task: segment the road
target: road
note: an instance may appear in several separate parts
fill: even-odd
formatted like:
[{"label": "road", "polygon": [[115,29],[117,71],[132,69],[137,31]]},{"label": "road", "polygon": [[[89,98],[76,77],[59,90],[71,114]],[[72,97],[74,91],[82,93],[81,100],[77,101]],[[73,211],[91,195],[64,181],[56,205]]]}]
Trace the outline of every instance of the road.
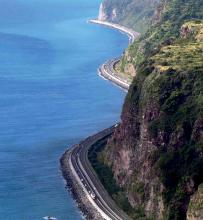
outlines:
[{"label": "road", "polygon": [[116,73],[115,68],[114,68],[116,64],[120,61],[120,58],[117,58],[109,60],[100,66],[98,70],[99,74],[99,75],[112,82],[123,89],[127,91],[128,91],[131,82],[130,82],[125,78],[123,78]]},{"label": "road", "polygon": [[128,35],[129,39],[129,43],[132,44],[135,40],[137,38],[140,36],[140,33],[137,32],[132,29],[126,27],[118,24],[106,21],[102,21],[97,19],[92,19],[88,21],[88,22],[92,23],[106,26],[112,28],[114,28]]},{"label": "road", "polygon": [[84,141],[77,145],[73,147],[70,154],[69,161],[71,169],[77,180],[83,188],[89,198],[98,212],[102,215],[104,219],[109,220],[131,220],[121,209],[119,209],[115,203],[108,194],[101,183],[96,174],[89,161],[88,156],[88,151],[93,144],[104,138],[106,138],[114,132],[115,126],[111,127],[99,133],[88,138]]},{"label": "road", "polygon": [[[124,78],[117,74],[114,67],[116,63],[120,62],[120,58],[116,58],[114,59],[109,60],[99,67],[98,71],[100,76],[104,77],[103,78],[108,80],[112,82],[126,91],[129,89],[131,82],[125,78]],[[97,19],[93,19],[88,21],[88,22],[92,23],[106,26],[112,28],[114,28],[128,35],[129,39],[129,44],[132,44],[140,35],[141,34],[137,32],[132,29],[126,27],[118,24],[109,22],[107,21],[102,21]]]},{"label": "road", "polygon": [[[93,168],[90,163],[88,157],[88,151],[92,145],[99,141],[107,137],[112,134],[116,126],[116,124],[110,128],[104,130],[88,138],[80,143],[81,144],[76,145],[69,150],[68,159],[67,163],[68,163],[74,178],[80,185],[93,207],[99,212],[103,219],[110,220],[131,220],[115,203],[105,190]],[[98,71],[101,76],[109,80],[123,89],[127,91],[129,89],[130,83],[126,79],[121,77],[116,73],[114,68],[115,64],[119,62],[121,58],[116,58],[108,61],[99,67]],[[133,43],[135,39],[139,36],[139,33],[125,27],[107,22],[103,22],[96,20],[92,20],[89,22],[105,25],[110,27],[115,28],[125,33],[129,36],[129,43]]]}]

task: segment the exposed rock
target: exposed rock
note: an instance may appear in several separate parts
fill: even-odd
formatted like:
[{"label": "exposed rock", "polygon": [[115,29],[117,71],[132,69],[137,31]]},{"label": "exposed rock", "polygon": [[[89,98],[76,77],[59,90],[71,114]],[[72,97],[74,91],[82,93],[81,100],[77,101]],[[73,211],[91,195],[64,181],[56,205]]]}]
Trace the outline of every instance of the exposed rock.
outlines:
[{"label": "exposed rock", "polygon": [[162,2],[156,9],[154,14],[153,21],[155,23],[157,23],[161,21],[161,17],[165,10],[167,4],[167,0],[166,0],[162,1]]},{"label": "exposed rock", "polygon": [[124,72],[128,74],[133,77],[137,76],[136,75],[136,70],[133,64],[131,63],[127,64],[129,65],[125,65],[125,67]]},{"label": "exposed rock", "polygon": [[[160,66],[155,68],[154,62],[147,61],[137,69],[138,73],[132,85],[126,98],[121,118],[122,122],[115,132],[113,137],[109,141],[105,151],[106,159],[106,163],[112,168],[116,181],[125,191],[131,206],[135,208],[139,207],[144,210],[145,215],[157,219],[161,219],[167,216],[167,219],[185,219],[190,197],[195,191],[197,186],[203,179],[201,174],[203,157],[202,147],[203,137],[203,121],[201,115],[202,104],[200,100],[199,93],[202,89],[202,72],[195,73],[195,71],[185,70],[185,63],[178,62],[179,66],[178,71],[172,70],[168,62],[167,64],[169,68],[165,69]],[[164,55],[164,50],[160,49],[154,56],[160,61],[160,57]],[[185,54],[183,49],[179,50],[182,45],[174,47],[183,58]],[[168,43],[161,44],[164,49],[166,44],[173,48],[173,40]],[[170,58],[173,62],[176,56],[176,52],[170,53]],[[194,112],[185,110],[185,109],[195,106]],[[202,65],[194,60],[194,66]],[[183,47],[187,48],[186,43]],[[165,60],[161,63],[164,65]],[[193,47],[196,52],[198,50]]]},{"label": "exposed rock", "polygon": [[187,22],[183,25],[182,25],[180,33],[181,37],[186,39],[187,38],[192,38],[192,37],[199,41],[203,40],[203,26],[202,22],[198,20],[194,20],[194,21]]},{"label": "exposed rock", "polygon": [[203,138],[203,118],[198,118],[195,122],[194,127],[192,133],[192,139],[195,140],[202,140]]},{"label": "exposed rock", "polygon": [[128,27],[133,28],[137,31],[139,32],[143,32],[145,31],[147,26],[150,22],[151,17],[153,16],[156,5],[158,4],[160,0],[110,0],[112,1],[107,0],[103,0],[103,1],[100,7],[99,19],[103,21],[107,21],[121,24]]},{"label": "exposed rock", "polygon": [[108,19],[108,15],[106,10],[103,4],[102,2],[100,6],[98,20],[102,21],[106,21]]},{"label": "exposed rock", "polygon": [[203,185],[200,185],[197,192],[192,196],[190,202],[187,214],[187,220],[202,220],[203,218]]}]

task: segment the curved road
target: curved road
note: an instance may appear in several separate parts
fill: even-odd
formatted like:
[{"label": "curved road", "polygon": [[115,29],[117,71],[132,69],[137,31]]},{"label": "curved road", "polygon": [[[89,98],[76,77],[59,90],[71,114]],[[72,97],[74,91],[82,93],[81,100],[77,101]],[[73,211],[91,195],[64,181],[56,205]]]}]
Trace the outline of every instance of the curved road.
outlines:
[{"label": "curved road", "polygon": [[114,67],[120,60],[120,58],[116,58],[114,59],[109,60],[100,66],[98,70],[99,74],[99,75],[112,82],[126,91],[128,91],[128,90],[130,86],[131,82],[130,83],[127,79],[119,77],[114,68]]},{"label": "curved road", "polygon": [[140,33],[137,32],[132,29],[128,28],[124,26],[120,25],[119,24],[106,21],[102,21],[97,19],[92,19],[88,21],[88,22],[92,23],[106,26],[112,28],[114,28],[128,35],[129,39],[129,43],[132,44],[135,40],[137,38],[140,36]]},{"label": "curved road", "polygon": [[[90,163],[88,157],[88,152],[92,145],[99,141],[108,137],[112,134],[114,130],[117,125],[115,125],[110,128],[104,130],[100,132],[95,135],[91,136],[79,144],[74,146],[70,149],[68,153],[68,157],[64,160],[68,165],[76,181],[79,183],[87,197],[96,210],[99,212],[103,219],[110,220],[131,220],[115,203],[108,194],[101,183],[98,177]],[[98,70],[100,75],[117,85],[125,90],[129,90],[130,83],[126,79],[119,77],[116,73],[114,69],[115,64],[120,61],[120,57],[115,59],[112,59],[100,66]],[[117,24],[95,20],[90,20],[91,23],[95,23],[108,26],[119,30],[125,33],[129,36],[129,42],[132,43],[139,35],[139,33],[125,27],[121,26]],[[66,155],[62,157],[66,157]]]},{"label": "curved road", "polygon": [[[115,70],[114,66],[120,61],[120,58],[117,58],[109,60],[99,67],[98,71],[100,76],[112,82],[116,85],[120,87],[126,91],[129,89],[131,82],[125,78],[118,75]],[[112,28],[114,28],[128,35],[129,39],[129,44],[132,44],[140,35],[141,34],[137,32],[132,29],[128,28],[118,24],[105,21],[102,21],[97,19],[93,19],[88,21],[91,23],[92,23],[106,26]]]},{"label": "curved road", "polygon": [[88,198],[93,205],[105,220],[131,220],[115,203],[108,194],[101,183],[96,174],[89,161],[88,156],[88,151],[92,145],[102,139],[106,138],[113,133],[116,125],[111,127],[88,138],[79,144],[75,146],[71,149],[69,160],[69,164],[72,172],[75,176],[75,177],[82,187],[84,192],[86,192]]}]

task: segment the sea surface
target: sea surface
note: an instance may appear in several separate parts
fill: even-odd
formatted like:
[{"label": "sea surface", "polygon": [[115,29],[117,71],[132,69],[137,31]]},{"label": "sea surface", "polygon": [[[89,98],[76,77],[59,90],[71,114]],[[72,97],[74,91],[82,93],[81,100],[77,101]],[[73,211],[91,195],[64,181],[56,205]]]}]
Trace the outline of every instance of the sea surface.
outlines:
[{"label": "sea surface", "polygon": [[67,191],[59,169],[59,158],[66,149],[87,136],[107,127],[118,121],[123,101],[125,96],[125,92],[99,77],[97,71],[98,66],[109,58],[116,57],[120,55],[129,42],[126,36],[114,30],[87,23],[87,20],[97,16],[100,0],[0,0],[0,139],[0,220],[39,220],[48,215],[54,216],[61,220],[81,220],[82,218],[79,211]]}]

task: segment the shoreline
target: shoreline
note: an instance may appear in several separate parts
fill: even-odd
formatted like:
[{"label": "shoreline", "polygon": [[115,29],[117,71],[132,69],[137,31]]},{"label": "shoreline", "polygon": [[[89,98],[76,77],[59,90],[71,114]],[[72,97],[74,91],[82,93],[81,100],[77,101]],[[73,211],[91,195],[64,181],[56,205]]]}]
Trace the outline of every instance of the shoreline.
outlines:
[{"label": "shoreline", "polygon": [[[119,210],[117,206],[111,198],[106,191],[103,186],[98,179],[97,175],[91,166],[84,168],[79,158],[79,166],[86,174],[87,170],[92,170],[94,178],[100,183],[95,184],[100,187],[100,194],[94,184],[92,189],[86,188],[89,183],[85,183],[83,178],[82,180],[80,175],[84,176],[79,170],[74,167],[74,165],[79,157],[78,149],[84,150],[85,147],[86,151],[87,152],[96,140],[98,141],[104,138],[108,134],[112,134],[117,125],[115,125],[87,138],[83,141],[78,144],[71,147],[64,153],[60,159],[60,168],[64,179],[66,183],[66,187],[75,202],[76,202],[77,206],[82,213],[84,218],[88,220],[109,220],[116,219],[120,220],[126,219],[130,220],[128,216],[120,208]],[[98,72],[99,76],[111,82],[115,85],[119,87],[127,92],[129,88],[131,83],[128,79],[122,78],[115,71],[114,67],[120,60],[120,58],[116,58],[107,61],[98,68]],[[129,44],[133,43],[135,39],[140,35],[136,32],[128,28],[115,24],[109,22],[105,22],[96,20],[91,20],[88,22],[105,26],[116,29],[127,35],[129,38]],[[106,199],[106,203],[103,204],[103,208],[105,206],[109,208],[103,209],[95,201],[101,197],[101,201]],[[96,200],[91,196],[93,191],[96,195]],[[104,195],[105,195],[105,198],[100,195]],[[86,179],[89,179],[88,175]],[[91,181],[93,184],[93,179]],[[110,209],[111,211],[107,210]],[[73,152],[76,151],[76,153]]]},{"label": "shoreline", "polygon": [[[98,68],[98,75],[106,80],[110,81],[112,83],[127,92],[130,86],[131,82],[130,81],[129,83],[127,78],[125,79],[120,77],[115,70],[114,67],[120,60],[120,58],[118,59],[114,58],[116,59],[112,59],[108,60]],[[97,20],[98,19],[93,19],[88,21],[89,23],[101,25],[111,28],[115,29],[125,34],[129,37],[129,45],[133,43],[137,37],[138,38],[140,35],[140,33],[136,32],[133,30],[129,28],[122,26],[121,25],[109,22]]]},{"label": "shoreline", "polygon": [[83,189],[83,188],[79,183],[73,172],[71,167],[68,161],[70,160],[71,152],[74,148],[76,146],[72,146],[71,148],[64,153],[60,159],[60,168],[61,172],[66,184],[66,188],[68,192],[76,204],[77,207],[81,213],[81,217],[88,220],[98,219],[99,220],[107,220],[104,218],[102,218],[94,207],[89,200],[89,199],[86,193]]},{"label": "shoreline", "polygon": [[116,86],[117,86],[122,89],[126,92],[127,92],[130,86],[130,82],[129,82],[125,79],[118,76],[114,69],[115,64],[116,64],[121,60],[119,59],[112,59],[107,61],[98,68],[98,75],[106,80],[110,81],[112,83]]},{"label": "shoreline", "polygon": [[87,22],[91,23],[105,26],[115,29],[116,29],[122,32],[123,33],[128,35],[129,39],[129,44],[132,44],[135,40],[137,38],[140,36],[140,33],[137,32],[132,29],[126,27],[118,24],[105,21],[101,21],[97,19],[92,19]]},{"label": "shoreline", "polygon": [[[109,138],[113,133],[118,124],[113,126],[91,136],[82,141],[78,144],[74,145],[63,154],[60,160],[60,166],[63,177],[65,180],[68,191],[82,213],[84,218],[88,220],[130,220],[128,216],[118,207],[109,195],[106,190],[101,183],[96,174],[89,161],[88,157],[88,153],[91,147],[95,144],[102,140]],[[94,193],[94,197],[92,196]]]}]

